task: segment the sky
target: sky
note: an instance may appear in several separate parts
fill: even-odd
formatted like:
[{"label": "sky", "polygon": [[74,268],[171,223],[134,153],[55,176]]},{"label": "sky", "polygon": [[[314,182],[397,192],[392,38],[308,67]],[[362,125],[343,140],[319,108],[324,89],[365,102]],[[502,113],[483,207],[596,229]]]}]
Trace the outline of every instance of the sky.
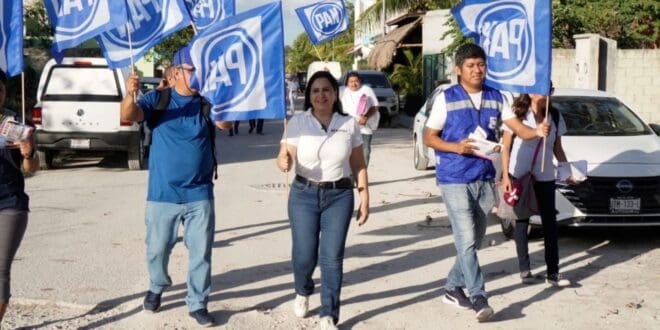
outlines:
[{"label": "sky", "polygon": [[[283,6],[284,36],[286,45],[290,45],[294,42],[292,41],[301,33],[305,31],[295,12],[295,9],[304,5],[318,2],[318,0],[282,0]],[[236,12],[240,13],[267,3],[273,2],[273,0],[235,0],[236,8]]]}]

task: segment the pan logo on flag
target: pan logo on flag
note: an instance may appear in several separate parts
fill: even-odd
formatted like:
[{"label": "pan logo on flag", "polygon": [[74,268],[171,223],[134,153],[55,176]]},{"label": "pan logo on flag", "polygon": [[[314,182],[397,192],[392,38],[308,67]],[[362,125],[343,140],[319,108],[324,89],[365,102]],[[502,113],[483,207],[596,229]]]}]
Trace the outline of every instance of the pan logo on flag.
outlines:
[{"label": "pan logo on flag", "polygon": [[[143,0],[127,0],[129,15],[129,23],[131,31],[132,47],[137,48],[143,47],[163,31],[163,26],[168,20],[169,12],[166,11],[164,15],[161,14],[164,8],[169,8],[173,0],[149,1],[145,4]],[[110,31],[106,35],[113,44],[128,48],[127,29],[126,25],[122,25]]]},{"label": "pan logo on flag", "polygon": [[206,66],[202,65],[203,70],[201,74],[203,85],[201,93],[205,95],[212,95],[211,98],[215,100],[213,111],[216,112],[231,108],[238,111],[265,108],[266,104],[265,93],[259,91],[265,90],[263,69],[261,61],[262,51],[261,26],[261,20],[259,17],[246,20],[238,24],[211,34],[202,43],[195,43],[201,45],[202,62],[209,64]]},{"label": "pan logo on flag", "polygon": [[341,5],[337,3],[329,3],[325,4],[322,4],[314,8],[311,15],[311,24],[314,31],[321,35],[332,35],[343,27],[344,18],[343,15],[343,9]]},{"label": "pan logo on flag", "polygon": [[203,29],[207,27],[223,16],[224,9],[223,6],[224,1],[200,0],[195,5],[192,10],[192,15],[196,18],[195,22],[198,29]]},{"label": "pan logo on flag", "polygon": [[533,33],[532,28],[534,22],[529,22],[527,18],[533,19],[533,16],[527,14],[525,7],[521,3],[511,2],[500,2],[487,7],[476,17],[476,26],[482,26],[480,33],[482,37],[481,44],[489,58],[489,62],[497,65],[489,65],[489,75],[498,80],[511,79],[526,70],[533,59],[533,51],[534,47],[532,37]]},{"label": "pan logo on flag", "polygon": [[[58,19],[57,34],[64,36],[68,36],[73,37],[86,30],[97,20],[108,20],[110,18],[106,16],[102,18],[96,16],[102,3],[105,7],[108,2],[86,0],[66,1],[51,0],[53,8],[59,8],[60,11],[57,14]],[[75,19],[62,19],[64,18],[74,12],[74,10],[77,17],[85,17],[85,20],[81,22]],[[100,12],[106,13],[107,9]]]}]

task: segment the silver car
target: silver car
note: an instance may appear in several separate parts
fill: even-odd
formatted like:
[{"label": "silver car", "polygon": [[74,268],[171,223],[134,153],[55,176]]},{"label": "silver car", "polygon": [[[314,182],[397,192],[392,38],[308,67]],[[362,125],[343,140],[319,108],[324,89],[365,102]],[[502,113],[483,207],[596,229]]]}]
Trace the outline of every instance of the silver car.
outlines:
[{"label": "silver car", "polygon": [[413,133],[413,160],[415,169],[420,170],[426,170],[435,167],[435,154],[433,149],[428,147],[423,143],[424,129],[429,115],[433,105],[433,102],[438,94],[451,85],[452,84],[444,84],[437,87],[431,94],[414,118]]}]

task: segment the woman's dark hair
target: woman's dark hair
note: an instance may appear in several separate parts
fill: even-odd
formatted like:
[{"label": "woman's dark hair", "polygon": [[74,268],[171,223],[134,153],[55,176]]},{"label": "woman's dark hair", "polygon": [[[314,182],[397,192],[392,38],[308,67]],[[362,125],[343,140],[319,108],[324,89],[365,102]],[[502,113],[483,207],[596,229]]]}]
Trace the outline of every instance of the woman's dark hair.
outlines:
[{"label": "woman's dark hair", "polygon": [[[514,99],[512,106],[512,110],[516,116],[518,118],[522,121],[529,108],[531,104],[531,97],[527,94],[521,94]],[[558,118],[558,110],[553,107],[550,99],[548,104],[549,108],[549,112],[553,118]],[[550,83],[550,95],[554,94],[554,86],[551,80]],[[545,111],[543,114],[545,119]]]},{"label": "woman's dark hair", "polygon": [[531,101],[529,94],[521,94],[513,100],[512,109],[513,113],[515,114],[518,119],[523,120],[525,115],[530,107]]},{"label": "woman's dark hair", "polygon": [[342,115],[348,115],[343,112],[343,108],[339,99],[338,91],[339,89],[338,82],[332,75],[329,71],[318,71],[310,77],[306,84],[304,106],[304,110],[306,111],[312,107],[310,96],[312,86],[315,80],[323,78],[327,79],[330,83],[336,95],[336,99],[333,105],[333,111]]},{"label": "woman's dark hair", "polygon": [[362,79],[358,72],[354,71],[351,71],[347,73],[346,78],[346,83],[348,83],[348,80],[352,77],[356,77],[362,84]]},{"label": "woman's dark hair", "polygon": [[5,86],[7,83],[7,77],[5,73],[1,68],[0,70],[0,82],[4,84]]},{"label": "woman's dark hair", "polygon": [[[523,120],[531,104],[531,97],[527,94],[521,94],[513,100],[512,109],[513,113],[515,114],[518,119]],[[558,110],[552,106],[551,99],[550,101],[549,108],[549,112],[553,118],[558,118]],[[543,116],[545,119],[545,111],[543,111]]]}]

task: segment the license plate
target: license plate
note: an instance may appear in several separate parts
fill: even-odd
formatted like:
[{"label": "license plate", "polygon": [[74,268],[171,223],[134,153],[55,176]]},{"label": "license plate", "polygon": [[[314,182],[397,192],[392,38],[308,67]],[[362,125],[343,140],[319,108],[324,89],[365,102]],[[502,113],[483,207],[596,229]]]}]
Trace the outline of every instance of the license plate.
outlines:
[{"label": "license plate", "polygon": [[641,198],[610,198],[610,209],[611,213],[624,214],[635,213],[639,213],[641,208]]},{"label": "license plate", "polygon": [[71,139],[70,141],[70,145],[72,149],[89,149],[90,147],[90,140],[88,139]]}]

